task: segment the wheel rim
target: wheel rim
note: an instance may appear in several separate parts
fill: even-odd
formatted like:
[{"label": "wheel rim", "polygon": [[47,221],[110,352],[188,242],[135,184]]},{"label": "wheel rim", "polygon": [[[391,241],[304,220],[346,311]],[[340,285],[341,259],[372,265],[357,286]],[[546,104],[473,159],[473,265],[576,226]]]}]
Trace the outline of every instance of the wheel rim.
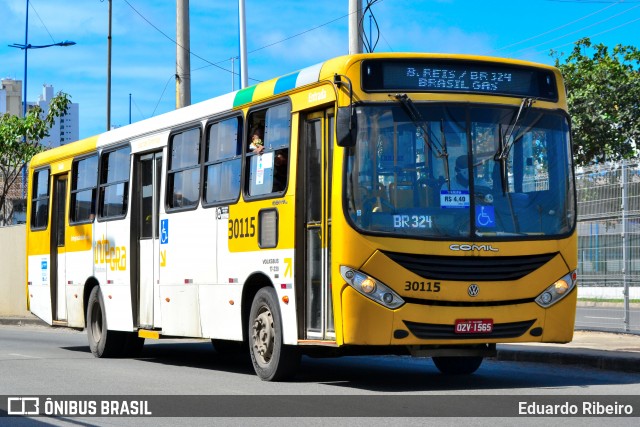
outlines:
[{"label": "wheel rim", "polygon": [[253,346],[253,351],[257,362],[261,365],[268,365],[272,358],[275,340],[275,332],[273,324],[273,317],[271,312],[268,307],[263,306],[259,311],[253,323],[253,332],[252,336]]},{"label": "wheel rim", "polygon": [[102,331],[102,315],[100,305],[99,303],[95,303],[92,308],[91,325],[92,336],[94,337],[94,341],[98,343],[101,339]]}]

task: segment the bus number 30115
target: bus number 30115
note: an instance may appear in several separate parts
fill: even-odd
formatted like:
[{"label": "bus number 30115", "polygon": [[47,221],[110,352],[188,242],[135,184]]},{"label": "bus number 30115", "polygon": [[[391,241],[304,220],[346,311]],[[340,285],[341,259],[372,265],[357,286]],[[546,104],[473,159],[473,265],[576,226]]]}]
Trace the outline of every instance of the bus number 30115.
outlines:
[{"label": "bus number 30115", "polygon": [[437,281],[438,282],[428,282],[420,281],[422,282],[412,281],[405,281],[404,291],[409,291],[432,292],[440,292],[440,286],[441,282]]},{"label": "bus number 30115", "polygon": [[250,237],[254,237],[256,233],[256,227],[255,225],[256,217],[247,217],[249,218],[244,218],[228,219],[228,239],[234,239]]}]

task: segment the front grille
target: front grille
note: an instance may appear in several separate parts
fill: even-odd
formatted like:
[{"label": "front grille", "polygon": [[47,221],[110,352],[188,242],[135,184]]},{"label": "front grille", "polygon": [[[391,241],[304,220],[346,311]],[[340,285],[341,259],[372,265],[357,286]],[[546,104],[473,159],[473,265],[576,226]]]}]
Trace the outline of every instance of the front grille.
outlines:
[{"label": "front grille", "polygon": [[437,280],[466,281],[502,281],[517,280],[536,270],[552,259],[557,253],[536,255],[503,257],[465,256],[456,257],[448,256],[438,256],[407,254],[391,252],[383,252],[386,256],[406,269],[426,279]]},{"label": "front grille", "polygon": [[476,300],[462,301],[434,300],[406,297],[402,296],[403,300],[408,304],[412,304],[428,306],[460,307],[490,307],[507,306],[531,303],[535,301],[535,297],[521,299],[509,300],[474,301]]},{"label": "front grille", "polygon": [[424,339],[460,339],[499,338],[513,338],[518,337],[526,333],[536,320],[494,324],[492,332],[487,334],[471,333],[473,334],[463,334],[455,333],[455,326],[447,324],[432,324],[404,321],[409,331],[419,338]]}]

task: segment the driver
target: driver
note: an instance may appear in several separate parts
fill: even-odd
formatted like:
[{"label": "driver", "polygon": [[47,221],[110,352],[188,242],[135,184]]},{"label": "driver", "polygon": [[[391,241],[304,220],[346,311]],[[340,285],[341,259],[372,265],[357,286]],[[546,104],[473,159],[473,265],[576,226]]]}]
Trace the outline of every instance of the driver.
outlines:
[{"label": "driver", "polygon": [[455,165],[455,176],[451,181],[450,188],[445,181],[442,187],[443,190],[469,190],[469,176],[468,159],[468,155],[464,154],[457,157]]}]

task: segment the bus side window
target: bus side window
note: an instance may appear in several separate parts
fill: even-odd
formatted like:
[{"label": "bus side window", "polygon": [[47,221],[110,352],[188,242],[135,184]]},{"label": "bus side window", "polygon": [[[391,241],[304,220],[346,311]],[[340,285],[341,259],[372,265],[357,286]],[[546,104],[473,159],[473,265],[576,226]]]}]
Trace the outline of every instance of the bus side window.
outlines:
[{"label": "bus side window", "polygon": [[233,117],[213,124],[208,128],[207,133],[205,153],[205,170],[203,203],[206,205],[235,202],[239,198],[241,171],[241,142],[242,130],[240,117]]},{"label": "bus side window", "polygon": [[167,204],[170,209],[175,209],[196,207],[199,201],[200,195],[200,128],[194,128],[172,135],[169,146],[169,158],[167,188]]},{"label": "bus side window", "polygon": [[130,147],[126,146],[118,149],[102,153],[100,162],[99,207],[98,212],[100,218],[109,219],[121,218],[125,216],[128,208],[128,195],[130,164]]},{"label": "bus side window", "polygon": [[72,168],[70,223],[73,224],[93,221],[95,214],[95,208],[96,190],[98,182],[98,158],[95,154],[91,156],[74,160]]},{"label": "bus side window", "polygon": [[31,229],[46,229],[48,222],[49,189],[49,168],[35,171],[33,176],[32,205]]},{"label": "bus side window", "polygon": [[253,112],[249,116],[248,120],[250,132],[247,136],[247,147],[251,140],[251,132],[257,129],[264,128],[263,150],[247,150],[247,171],[248,175],[246,193],[250,196],[260,196],[275,193],[282,193],[286,189],[288,182],[288,166],[291,125],[291,108],[289,103],[284,103]]}]

